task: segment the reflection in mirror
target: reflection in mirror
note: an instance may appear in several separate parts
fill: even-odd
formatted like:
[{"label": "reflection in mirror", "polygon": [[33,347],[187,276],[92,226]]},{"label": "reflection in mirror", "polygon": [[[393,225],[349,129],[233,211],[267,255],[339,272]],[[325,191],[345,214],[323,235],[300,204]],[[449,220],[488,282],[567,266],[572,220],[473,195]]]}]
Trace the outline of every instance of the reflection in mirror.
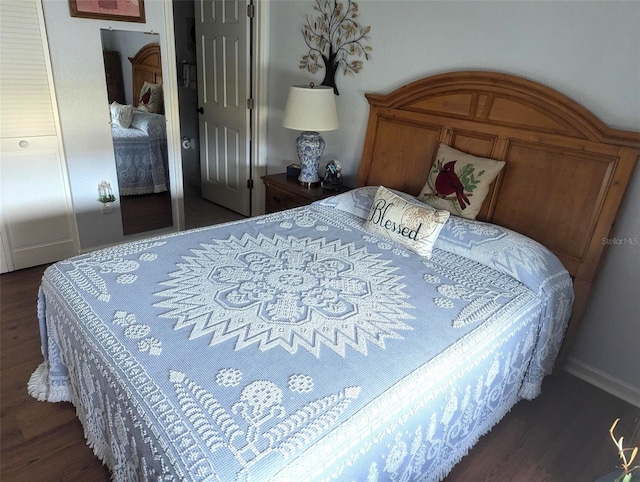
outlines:
[{"label": "reflection in mirror", "polygon": [[168,157],[162,86],[162,67],[158,35],[127,31],[103,30],[101,32],[109,108],[111,117],[111,127],[118,182],[118,196],[121,207],[124,234],[128,235],[172,226],[171,198],[169,188]]}]

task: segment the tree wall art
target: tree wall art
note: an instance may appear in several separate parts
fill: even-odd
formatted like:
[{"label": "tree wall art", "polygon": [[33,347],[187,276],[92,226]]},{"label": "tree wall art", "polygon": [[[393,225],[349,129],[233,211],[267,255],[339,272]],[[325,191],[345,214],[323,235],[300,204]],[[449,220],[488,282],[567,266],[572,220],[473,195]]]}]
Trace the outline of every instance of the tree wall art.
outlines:
[{"label": "tree wall art", "polygon": [[315,0],[312,16],[306,15],[302,31],[308,51],[301,59],[299,67],[315,74],[322,69],[326,70],[322,85],[333,87],[335,95],[339,95],[335,79],[337,72],[342,71],[344,75],[353,75],[359,72],[363,65],[363,60],[369,60],[371,50],[369,33],[372,26],[363,27],[357,22],[358,12],[358,6],[357,2],[349,0],[345,3],[327,0]]}]

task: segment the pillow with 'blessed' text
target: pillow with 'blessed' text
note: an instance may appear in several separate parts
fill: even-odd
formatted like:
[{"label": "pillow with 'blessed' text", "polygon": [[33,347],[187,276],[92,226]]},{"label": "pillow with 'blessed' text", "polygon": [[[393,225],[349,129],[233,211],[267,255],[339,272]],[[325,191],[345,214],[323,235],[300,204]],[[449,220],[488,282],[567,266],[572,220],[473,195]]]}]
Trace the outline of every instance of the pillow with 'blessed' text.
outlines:
[{"label": "pillow with 'blessed' text", "polygon": [[450,215],[449,211],[437,210],[416,200],[415,202],[404,199],[391,191],[380,185],[377,191],[367,219],[364,224],[364,228],[370,232],[380,235],[403,246],[428,259],[431,257],[433,246],[440,232]]},{"label": "pillow with 'blessed' text", "polygon": [[112,123],[120,127],[124,128],[128,128],[131,126],[133,117],[133,105],[122,105],[114,101],[110,106],[111,119]]}]

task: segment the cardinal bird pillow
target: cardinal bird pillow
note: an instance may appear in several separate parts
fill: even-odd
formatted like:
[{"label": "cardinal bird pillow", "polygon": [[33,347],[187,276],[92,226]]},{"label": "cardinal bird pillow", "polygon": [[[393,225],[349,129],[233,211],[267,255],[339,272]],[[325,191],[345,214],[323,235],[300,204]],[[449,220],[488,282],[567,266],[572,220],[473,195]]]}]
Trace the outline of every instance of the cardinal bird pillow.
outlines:
[{"label": "cardinal bird pillow", "polygon": [[145,81],[141,90],[138,106],[138,109],[147,112],[161,114],[163,113],[163,98],[162,85],[151,83]]},{"label": "cardinal bird pillow", "polygon": [[478,157],[462,152],[444,144],[440,144],[436,159],[433,164],[426,183],[417,199],[433,207],[446,210],[456,215],[470,219],[475,219],[489,190],[491,184],[505,164],[504,162],[491,159]]}]

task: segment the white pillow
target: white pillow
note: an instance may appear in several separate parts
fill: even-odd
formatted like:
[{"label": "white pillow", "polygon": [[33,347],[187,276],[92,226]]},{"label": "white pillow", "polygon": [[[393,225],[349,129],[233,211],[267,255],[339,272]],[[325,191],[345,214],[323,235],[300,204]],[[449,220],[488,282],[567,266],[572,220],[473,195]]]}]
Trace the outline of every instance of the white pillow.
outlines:
[{"label": "white pillow", "polygon": [[377,191],[367,219],[364,224],[364,228],[370,232],[380,235],[405,247],[428,259],[431,257],[433,246],[440,232],[450,215],[449,211],[437,210],[418,201],[412,201],[406,200],[381,185]]},{"label": "white pillow", "polygon": [[122,105],[114,101],[110,106],[111,120],[112,123],[124,128],[130,128],[133,118],[133,105]]},{"label": "white pillow", "polygon": [[456,215],[470,219],[475,219],[481,208],[490,186],[505,164],[503,161],[478,157],[455,149],[444,144],[440,144],[436,159],[433,164],[426,183],[418,196],[419,200],[437,209],[444,209]]}]

